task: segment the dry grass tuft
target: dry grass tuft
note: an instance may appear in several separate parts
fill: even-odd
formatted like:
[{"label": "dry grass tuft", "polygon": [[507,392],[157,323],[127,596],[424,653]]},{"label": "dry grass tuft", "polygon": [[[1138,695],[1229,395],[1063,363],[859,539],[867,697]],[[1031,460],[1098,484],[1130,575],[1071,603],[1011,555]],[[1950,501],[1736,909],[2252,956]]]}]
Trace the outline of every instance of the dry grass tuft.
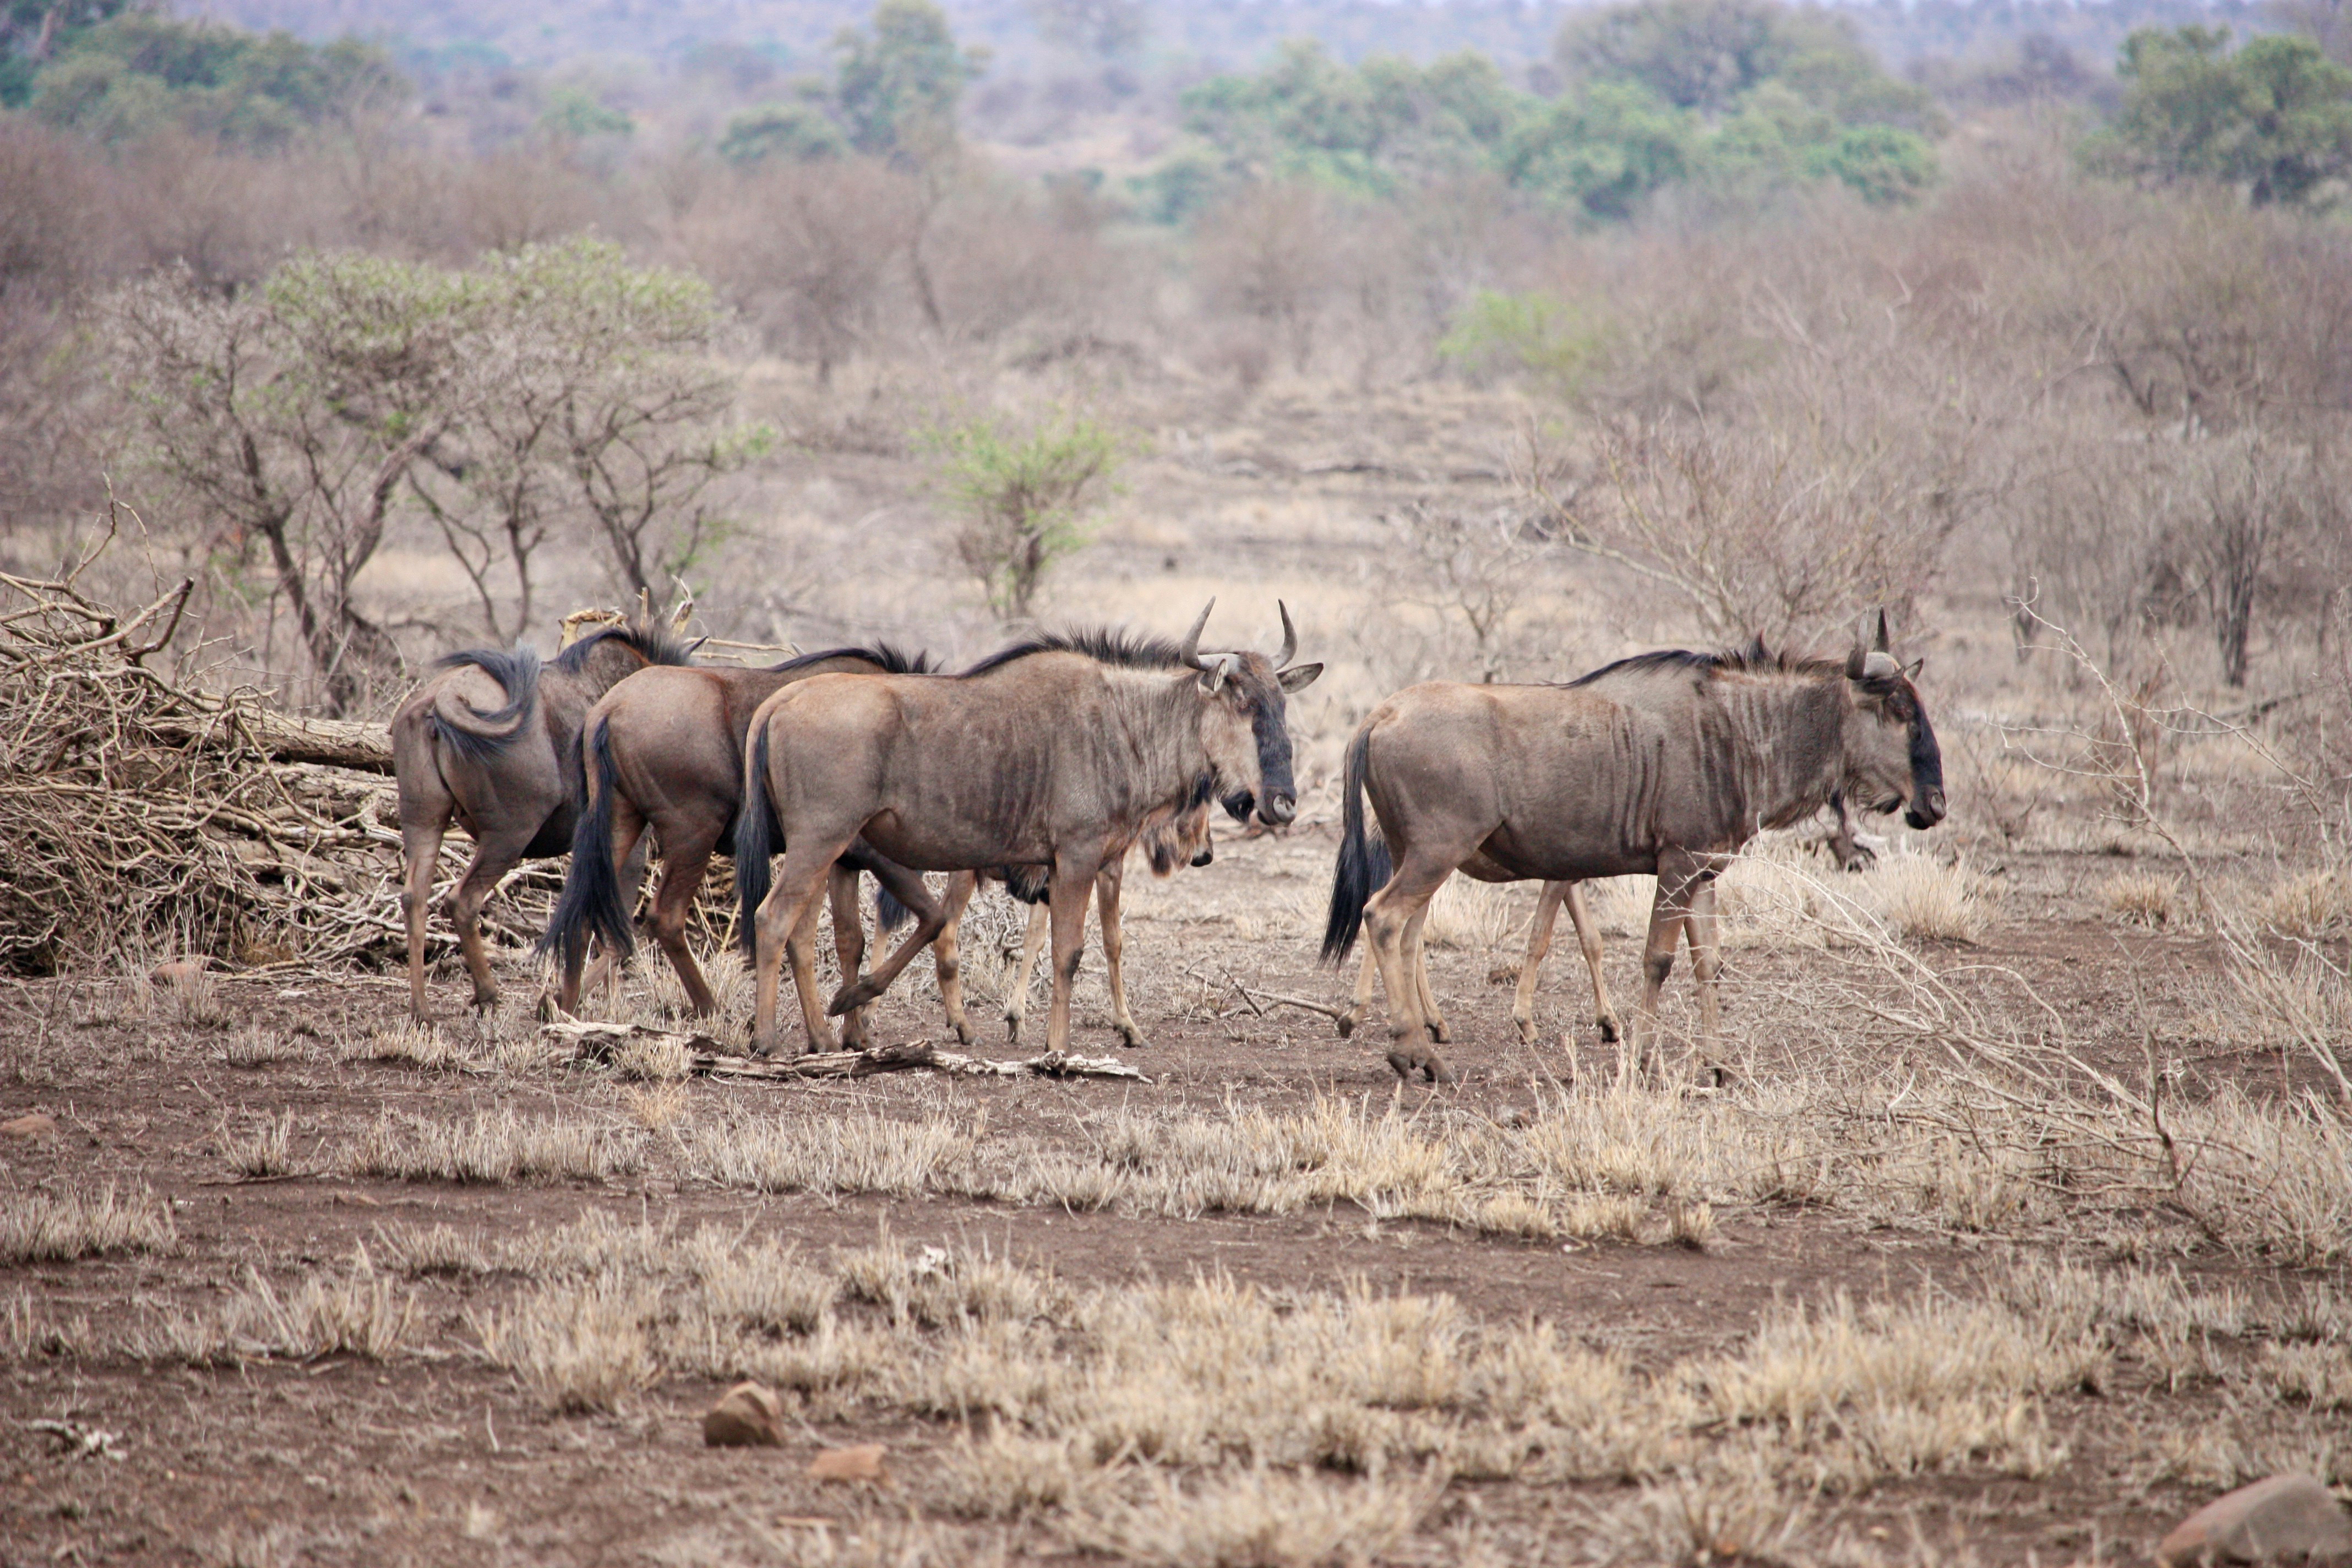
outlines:
[{"label": "dry grass tuft", "polygon": [[1075,1544],[1119,1559],[1175,1568],[1310,1568],[1334,1562],[1367,1562],[1377,1558],[1414,1529],[1443,1486],[1422,1479],[1368,1479],[1352,1482],[1255,1468],[1203,1479],[1189,1489],[1165,1475],[1150,1474],[1133,1498],[1114,1494],[1085,1499],[1066,1527]]},{"label": "dry grass tuft", "polygon": [[180,960],[166,966],[168,978],[164,988],[173,1019],[185,1026],[206,1028],[220,1026],[229,1022],[229,1014],[220,993],[217,977],[205,966],[202,958]]},{"label": "dry grass tuft", "polygon": [[413,1292],[403,1291],[376,1271],[364,1247],[356,1252],[351,1270],[341,1277],[309,1275],[292,1293],[282,1295],[267,1279],[248,1268],[244,1283],[215,1309],[157,1313],[131,1333],[126,1346],[139,1360],[223,1366],[258,1358],[312,1360],[337,1353],[382,1361],[418,1352],[428,1322]]},{"label": "dry grass tuft", "polygon": [[673,1128],[688,1118],[692,1105],[685,1083],[673,1081],[624,1088],[620,1103],[634,1122],[650,1131],[659,1132]]},{"label": "dry grass tuft", "polygon": [[677,1036],[652,1037],[633,1036],[623,1041],[612,1055],[611,1065],[615,1074],[625,1081],[667,1084],[680,1082],[690,1074],[690,1057],[685,1044]]},{"label": "dry grass tuft", "polygon": [[682,1141],[685,1165],[694,1178],[766,1192],[877,1193],[906,1196],[924,1190],[940,1172],[967,1161],[982,1131],[981,1122],[961,1123],[938,1112],[911,1122],[861,1110],[822,1121],[786,1122],[731,1113],[717,1127],[698,1130]]},{"label": "dry grass tuft", "polygon": [[248,1178],[267,1178],[295,1173],[297,1168],[292,1156],[293,1113],[289,1108],[274,1119],[266,1118],[241,1133],[231,1128],[224,1112],[215,1138],[222,1157],[239,1175]]},{"label": "dry grass tuft", "polygon": [[526,1180],[604,1180],[637,1172],[644,1159],[644,1134],[558,1117],[526,1121],[509,1108],[494,1111],[476,1111],[464,1121],[441,1121],[387,1110],[362,1135],[345,1164],[352,1174],[402,1180],[499,1184]]},{"label": "dry grass tuft", "polygon": [[1443,885],[1429,903],[1423,935],[1428,946],[1483,952],[1509,943],[1523,931],[1528,912],[1520,906],[1525,900],[1505,886],[1484,882],[1458,874]]},{"label": "dry grass tuft", "polygon": [[2135,871],[2119,875],[2106,881],[2098,891],[2099,901],[2110,913],[2126,923],[2163,929],[2178,919],[2179,889],[2177,880],[2154,873]]},{"label": "dry grass tuft", "polygon": [[1973,944],[1979,942],[1989,923],[1992,894],[1990,883],[1963,862],[1946,864],[1927,855],[1900,853],[1884,857],[1864,879],[1861,900],[1889,929],[1912,941],[1935,941]]},{"label": "dry grass tuft", "polygon": [[232,1067],[253,1068],[304,1059],[307,1055],[305,1044],[299,1037],[267,1029],[257,1024],[248,1026],[234,1034],[223,1047],[220,1058]]},{"label": "dry grass tuft", "polygon": [[654,1354],[650,1324],[658,1313],[659,1295],[653,1284],[608,1273],[540,1288],[506,1310],[472,1320],[485,1354],[492,1363],[514,1373],[523,1386],[551,1410],[575,1413],[612,1411],[656,1380],[660,1369]]},{"label": "dry grass tuft", "polygon": [[143,1187],[126,1199],[110,1182],[95,1193],[36,1191],[14,1195],[0,1206],[0,1267],[36,1262],[68,1262],[93,1256],[127,1251],[163,1252],[177,1246],[176,1227],[167,1205]]},{"label": "dry grass tuft", "polygon": [[347,1043],[341,1053],[344,1061],[388,1063],[430,1071],[481,1071],[486,1065],[482,1058],[432,1024],[404,1022]]},{"label": "dry grass tuft", "polygon": [[2336,866],[2287,879],[2269,891],[2256,904],[2256,917],[2261,925],[2281,936],[2300,941],[2315,941],[2337,933],[2352,924],[2352,872]]},{"label": "dry grass tuft", "polygon": [[20,1289],[16,1299],[0,1308],[0,1360],[23,1361],[37,1356],[72,1360],[92,1355],[99,1350],[99,1338],[86,1313],[66,1321],[51,1321],[28,1289]]},{"label": "dry grass tuft", "polygon": [[441,1275],[457,1277],[489,1274],[497,1266],[478,1238],[467,1236],[444,1224],[427,1227],[379,1226],[375,1231],[375,1248],[390,1269],[411,1276]]}]

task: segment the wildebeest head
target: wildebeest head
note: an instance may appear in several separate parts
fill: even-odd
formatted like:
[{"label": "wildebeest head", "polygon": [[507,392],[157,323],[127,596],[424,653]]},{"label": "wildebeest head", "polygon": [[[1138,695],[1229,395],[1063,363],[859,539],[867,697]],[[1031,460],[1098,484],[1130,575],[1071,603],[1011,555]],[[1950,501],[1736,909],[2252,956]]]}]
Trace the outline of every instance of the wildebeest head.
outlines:
[{"label": "wildebeest head", "polygon": [[1296,787],[1292,768],[1292,748],[1286,724],[1286,695],[1306,689],[1322,673],[1322,664],[1289,666],[1297,649],[1297,635],[1286,606],[1277,603],[1285,633],[1281,651],[1273,658],[1247,650],[1202,654],[1198,642],[1214,602],[1213,598],[1199,616],[1181,647],[1185,660],[1200,670],[1199,685],[1211,699],[1202,706],[1201,734],[1223,805],[1236,820],[1246,821],[1254,811],[1268,826],[1285,825],[1296,816]]},{"label": "wildebeest head", "polygon": [[1937,743],[1914,680],[1924,660],[1903,668],[1890,652],[1886,617],[1881,610],[1871,647],[1859,637],[1846,661],[1845,671],[1857,721],[1847,728],[1844,787],[1848,799],[1877,812],[1889,813],[1902,805],[1907,824],[1916,829],[1930,828],[1945,817],[1947,805]]}]

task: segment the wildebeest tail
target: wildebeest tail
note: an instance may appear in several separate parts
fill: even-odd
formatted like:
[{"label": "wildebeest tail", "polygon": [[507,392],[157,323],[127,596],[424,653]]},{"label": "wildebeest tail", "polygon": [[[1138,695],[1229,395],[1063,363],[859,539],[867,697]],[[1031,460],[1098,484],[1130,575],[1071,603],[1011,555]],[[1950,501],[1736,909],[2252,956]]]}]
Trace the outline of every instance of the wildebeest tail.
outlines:
[{"label": "wildebeest tail", "polygon": [[747,958],[756,954],[755,914],[772,887],[771,858],[779,845],[769,802],[768,779],[770,751],[768,726],[760,724],[751,739],[743,799],[736,818],[733,852],[735,879],[739,898],[738,941]]},{"label": "wildebeest tail", "polygon": [[1360,729],[1350,742],[1344,763],[1342,837],[1336,862],[1322,953],[1323,961],[1336,964],[1347,958],[1360,931],[1365,906],[1372,893],[1388,880],[1392,868],[1386,842],[1367,835],[1363,802],[1363,779],[1369,747],[1369,729]]},{"label": "wildebeest tail", "polygon": [[476,667],[491,677],[508,694],[504,706],[487,712],[475,709],[454,691],[443,690],[435,699],[429,721],[437,738],[459,756],[478,763],[497,753],[521,733],[534,703],[541,671],[540,657],[530,647],[519,645],[514,650],[476,649],[453,653],[438,661],[438,668]]},{"label": "wildebeest tail", "polygon": [[894,931],[908,920],[913,913],[889,889],[887,886],[877,881],[877,922],[878,930],[883,932]]},{"label": "wildebeest tail", "polygon": [[567,966],[582,961],[590,936],[600,939],[609,950],[626,956],[634,948],[631,918],[614,862],[613,817],[617,773],[611,753],[607,722],[600,720],[583,750],[595,771],[596,789],[579,815],[564,883],[539,950],[557,953]]}]

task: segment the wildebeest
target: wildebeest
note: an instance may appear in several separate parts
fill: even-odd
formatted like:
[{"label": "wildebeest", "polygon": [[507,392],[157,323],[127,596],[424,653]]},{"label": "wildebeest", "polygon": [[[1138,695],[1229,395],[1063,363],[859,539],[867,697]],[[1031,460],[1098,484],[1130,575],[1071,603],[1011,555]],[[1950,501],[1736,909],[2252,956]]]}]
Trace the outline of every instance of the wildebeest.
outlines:
[{"label": "wildebeest", "polygon": [[[1340,846],[1324,945],[1326,960],[1341,960],[1366,925],[1390,1011],[1391,1064],[1401,1076],[1450,1077],[1426,1036],[1435,1010],[1419,963],[1420,933],[1431,896],[1459,868],[1489,879],[1568,880],[1649,872],[1658,877],[1630,1054],[1654,1066],[1656,1000],[1686,927],[1700,994],[1702,1056],[1713,1064],[1717,1035],[1715,876],[1757,831],[1790,825],[1821,808],[1837,790],[1873,810],[1904,807],[1914,827],[1931,827],[1946,811],[1938,750],[1915,684],[1887,649],[1883,615],[1874,648],[1857,643],[1845,661],[1668,652],[1625,662],[1680,679],[1672,700],[1637,708],[1576,686],[1417,685],[1387,700],[1359,727],[1347,753]],[[1362,800],[1369,793],[1388,849],[1378,856],[1366,835]],[[1383,885],[1379,859],[1394,863]]]},{"label": "wildebeest", "polygon": [[[614,686],[587,713],[583,727],[583,808],[579,816],[566,881],[542,944],[561,959],[558,1006],[576,1009],[585,951],[592,935],[617,954],[630,952],[633,894],[621,869],[650,826],[660,848],[662,875],[651,916],[652,935],[676,970],[697,1016],[709,1016],[717,1003],[685,940],[686,925],[713,853],[732,853],[735,818],[742,797],[745,744],[753,714],[766,699],[786,685],[823,674],[919,674],[930,670],[929,659],[883,644],[812,652],[765,668],[647,668]],[[870,857],[854,855],[836,868],[831,886],[836,945],[845,975],[855,976],[863,956],[863,929],[857,914],[857,869],[875,869],[887,895],[881,902],[886,931],[907,908],[939,914],[919,877]],[[854,1014],[845,1035],[855,1044],[862,1038],[862,1021]]]},{"label": "wildebeest", "polygon": [[[1196,802],[1145,826],[1138,843],[1154,877],[1166,878],[1181,864],[1204,868],[1214,860],[1208,797],[1204,791]],[[1095,880],[1097,918],[1102,933],[1114,1029],[1129,1047],[1149,1045],[1130,1012],[1123,982],[1120,907],[1126,855],[1122,849],[1108,858]],[[1016,871],[1003,879],[1015,898],[1028,903],[1031,912],[1015,972],[1007,987],[1003,1016],[1012,1040],[1019,1041],[1034,964],[1050,931],[1049,879],[1029,868],[1030,876]],[[946,897],[947,919],[933,944],[944,1007],[961,1039],[971,1038],[962,997],[959,945],[961,916],[981,881],[998,878],[998,872],[966,872],[952,876]]]},{"label": "wildebeest", "polygon": [[[1596,1024],[1603,1042],[1618,1042],[1622,1032],[1605,983],[1599,934],[1577,880],[1552,880],[1544,883],[1530,926],[1527,950],[1518,973],[1511,1015],[1523,1042],[1535,1041],[1535,993],[1560,908],[1566,905],[1594,990]],[[1566,684],[1632,707],[1673,710],[1685,700],[1695,662],[1713,657],[1685,650],[1667,650],[1606,665]],[[1827,805],[1836,820],[1826,844],[1841,867],[1856,869],[1872,853],[1857,845],[1851,814],[1842,790],[1833,790]],[[1339,1018],[1339,1034],[1348,1036],[1370,1005],[1378,968],[1368,946],[1349,1009]],[[1425,1026],[1438,1044],[1447,1041],[1446,1026],[1427,984],[1425,950],[1417,946],[1416,981],[1423,1001]],[[1494,881],[1518,880],[1481,856],[1473,856],[1461,869],[1475,879]],[[1738,656],[1747,665],[1759,668],[1773,660],[1762,638],[1758,636]]]},{"label": "wildebeest", "polygon": [[447,900],[479,1008],[495,1005],[496,989],[478,927],[478,912],[501,878],[524,858],[561,855],[570,849],[580,800],[579,738],[584,712],[609,688],[648,665],[684,665],[691,651],[671,630],[646,615],[624,625],[591,633],[544,665],[532,650],[468,650],[448,655],[399,709],[389,724],[406,870],[403,903],[407,932],[412,1017],[425,1017],[425,938],[432,883],[442,839],[453,819],[476,840],[473,860]]},{"label": "wildebeest", "polygon": [[[1049,870],[1054,988],[1047,1029],[1049,1049],[1065,1047],[1086,900],[1108,858],[1133,843],[1150,816],[1192,801],[1206,787],[1238,816],[1285,824],[1297,812],[1285,699],[1319,676],[1320,665],[1284,668],[1297,646],[1286,608],[1284,649],[1276,660],[1251,652],[1199,653],[1207,607],[1181,644],[1103,632],[1037,637],[999,652],[958,676],[818,677],[781,689],[755,715],[736,858],[746,933],[753,940],[757,971],[753,1048],[773,1047],[780,963],[789,952],[812,1040],[828,1039],[808,958],[817,895],[829,865],[859,838],[895,861],[919,869],[965,870],[1034,865]],[[911,938],[865,980],[845,989],[825,1010],[839,1013],[877,996],[914,951]],[[786,858],[771,888],[766,873],[772,834],[781,837]]]}]

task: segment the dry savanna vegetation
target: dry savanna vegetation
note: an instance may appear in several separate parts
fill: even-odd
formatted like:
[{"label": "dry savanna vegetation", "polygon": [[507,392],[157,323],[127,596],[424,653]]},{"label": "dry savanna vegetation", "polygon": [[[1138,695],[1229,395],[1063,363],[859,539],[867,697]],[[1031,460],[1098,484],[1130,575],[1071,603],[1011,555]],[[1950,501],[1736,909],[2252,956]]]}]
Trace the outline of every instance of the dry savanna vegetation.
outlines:
[{"label": "dry savanna vegetation", "polygon": [[[2325,7],[2232,12],[2226,39],[2151,7],[2075,7],[2021,41],[2018,7],[1921,6],[1854,23],[1758,0],[1666,0],[1582,12],[1273,6],[1326,41],[1218,57],[1248,8],[1039,3],[1011,20],[892,0],[786,61],[739,43],[635,68],[585,21],[508,26],[496,62],[435,6],[383,44],[266,35],[100,4],[0,24],[0,1563],[977,1564],[1946,1564],[2132,1563],[2214,1494],[2283,1471],[2352,1487],[2352,67]],[[723,664],[880,639],[959,665],[1038,625],[1179,629],[1214,595],[1213,645],[1273,647],[1284,602],[1323,678],[1289,701],[1299,815],[1274,832],[1219,820],[1214,862],[1125,884],[1125,990],[1149,1047],[1120,1049],[1097,946],[1082,962],[1072,1047],[1143,1073],[740,1074],[752,1003],[722,861],[688,930],[719,1006],[705,1019],[648,943],[574,1026],[535,1015],[559,861],[525,861],[484,912],[502,1005],[478,1013],[446,923],[431,927],[426,1019],[409,1018],[386,715],[444,652],[524,640],[551,658],[573,610],[654,607]],[[1721,876],[1725,1082],[1702,1082],[1686,958],[1665,987],[1661,1073],[1606,1040],[1564,919],[1525,1043],[1510,1012],[1538,888],[1450,881],[1424,930],[1456,1084],[1400,1086],[1381,1026],[1336,1036],[1356,971],[1319,964],[1349,735],[1384,696],[1417,680],[1558,681],[1643,648],[1747,644],[1840,656],[1879,606],[1934,723],[1950,815],[1930,832],[1864,811],[1847,869],[1828,814],[1759,836]],[[985,890],[961,933],[977,1058],[1033,1057],[1050,964],[1006,1040],[1028,910]],[[1650,879],[1585,886],[1618,1013],[1640,990]],[[874,1038],[954,1046],[923,960],[875,1007]],[[702,1415],[741,1379],[775,1392],[777,1446],[706,1447]],[[472,847],[454,833],[436,872],[446,897]],[[227,11],[310,27],[321,6]]]}]

